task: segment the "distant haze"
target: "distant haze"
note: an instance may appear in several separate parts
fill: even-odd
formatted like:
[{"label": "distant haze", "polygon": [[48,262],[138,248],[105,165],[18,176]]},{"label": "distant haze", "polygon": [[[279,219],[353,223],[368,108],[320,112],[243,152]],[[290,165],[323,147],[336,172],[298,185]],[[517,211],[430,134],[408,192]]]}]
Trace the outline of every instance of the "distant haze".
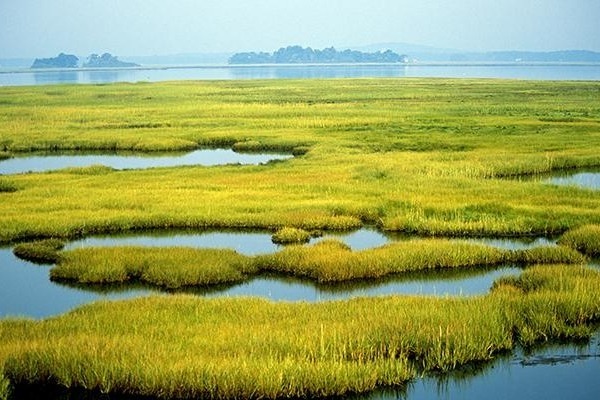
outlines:
[{"label": "distant haze", "polygon": [[0,58],[35,57],[51,57],[63,52],[81,55],[108,52],[121,56],[192,53],[216,53],[246,51],[273,51],[280,47],[294,44],[316,48],[364,46],[375,43],[402,42],[469,51],[510,50],[543,51],[573,49],[600,50],[600,0],[272,0],[0,0]]}]

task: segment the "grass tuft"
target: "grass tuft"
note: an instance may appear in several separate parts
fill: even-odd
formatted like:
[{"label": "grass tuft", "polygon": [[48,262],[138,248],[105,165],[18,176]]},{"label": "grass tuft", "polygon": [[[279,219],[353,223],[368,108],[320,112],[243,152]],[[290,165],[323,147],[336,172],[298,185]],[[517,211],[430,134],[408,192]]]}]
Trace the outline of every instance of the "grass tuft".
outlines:
[{"label": "grass tuft", "polygon": [[61,240],[57,239],[47,239],[28,243],[17,244],[13,250],[14,255],[21,259],[40,264],[56,264],[61,258],[60,250],[64,248],[65,243]]},{"label": "grass tuft", "polygon": [[284,227],[275,232],[272,236],[272,242],[276,244],[299,244],[308,243],[311,238],[311,233],[301,229],[289,227]]},{"label": "grass tuft", "polygon": [[559,243],[593,257],[600,256],[600,225],[585,225],[568,231],[559,239]]}]

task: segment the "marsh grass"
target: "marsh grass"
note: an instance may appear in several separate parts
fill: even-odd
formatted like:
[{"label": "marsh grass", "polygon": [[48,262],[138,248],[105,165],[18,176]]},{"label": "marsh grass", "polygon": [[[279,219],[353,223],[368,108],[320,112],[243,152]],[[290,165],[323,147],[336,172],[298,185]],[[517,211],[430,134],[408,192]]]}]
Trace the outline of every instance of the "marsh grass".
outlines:
[{"label": "marsh grass", "polygon": [[12,193],[18,191],[18,187],[13,182],[6,179],[4,179],[0,177],[0,193]]},{"label": "marsh grass", "polygon": [[245,256],[230,250],[208,249],[196,249],[181,247],[160,248],[138,247],[86,248],[63,251],[59,255],[57,264],[50,272],[52,280],[94,285],[134,284],[141,283],[169,289],[176,289],[194,286],[212,286],[245,281],[261,274],[273,273],[312,280],[320,284],[336,284],[367,279],[371,280],[417,272],[435,272],[441,270],[482,269],[509,264],[515,264],[524,266],[536,264],[581,264],[586,259],[574,250],[564,247],[543,247],[525,250],[505,250],[484,245],[449,239],[416,239],[408,241],[389,244],[381,247],[354,252],[345,244],[336,240],[326,240],[310,246],[290,245],[275,253],[255,256]]},{"label": "marsh grass", "polygon": [[600,256],[600,225],[585,225],[580,227],[570,230],[563,234],[559,240],[559,243],[563,245],[574,249],[590,256],[595,257]]},{"label": "marsh grass", "polygon": [[16,244],[13,250],[14,255],[24,260],[40,264],[54,264],[60,261],[60,255],[59,251],[63,249],[65,245],[64,241],[57,239],[47,239],[33,242]]},{"label": "marsh grass", "polygon": [[550,265],[530,267],[518,278],[500,280],[489,295],[470,298],[442,298],[395,296],[320,303],[278,303],[255,299],[204,299],[185,295],[161,296],[117,302],[102,302],[82,307],[63,316],[39,322],[10,320],[0,322],[0,361],[6,378],[13,384],[47,384],[105,392],[155,396],[159,398],[253,398],[318,397],[368,392],[379,386],[398,385],[426,371],[448,371],[465,364],[490,360],[500,353],[513,349],[517,343],[528,345],[558,339],[590,337],[590,323],[600,320],[600,272],[581,266]]},{"label": "marsh grass", "polygon": [[302,229],[287,227],[283,227],[275,232],[272,236],[272,242],[276,244],[299,244],[308,243],[312,237],[311,233],[306,231]]},{"label": "marsh grass", "polygon": [[[569,168],[599,166],[597,124],[600,118],[597,82],[527,82],[492,80],[402,79],[362,79],[354,80],[215,82],[95,85],[48,87],[0,88],[0,99],[11,100],[0,111],[0,147],[10,153],[43,150],[111,150],[158,151],[227,146],[249,151],[274,149],[306,154],[302,157],[258,167],[237,166],[164,168],[151,171],[103,172],[84,170],[10,177],[7,181],[20,189],[0,201],[0,240],[7,241],[39,237],[63,237],[151,228],[222,228],[251,227],[273,230],[285,226],[306,229],[352,229],[365,223],[376,224],[384,230],[443,236],[480,235],[514,235],[559,233],[584,224],[600,224],[596,195],[576,188],[560,188],[535,182],[497,178]],[[49,95],[48,91],[60,91],[61,95]]]},{"label": "marsh grass", "polygon": [[52,269],[50,274],[51,280],[66,281],[75,281],[80,283],[97,284],[144,283],[168,289],[176,289],[192,286],[216,285],[237,282],[247,279],[247,273],[252,272],[249,259],[231,250],[178,248],[115,247],[110,248],[76,249],[62,253],[57,267]]}]

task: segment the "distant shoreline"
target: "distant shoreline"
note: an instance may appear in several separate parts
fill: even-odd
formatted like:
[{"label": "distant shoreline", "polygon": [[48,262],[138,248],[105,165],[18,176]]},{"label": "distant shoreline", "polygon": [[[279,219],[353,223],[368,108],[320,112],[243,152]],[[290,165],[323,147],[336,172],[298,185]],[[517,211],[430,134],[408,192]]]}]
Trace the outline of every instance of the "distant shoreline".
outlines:
[{"label": "distant shoreline", "polygon": [[600,66],[600,62],[449,62],[446,61],[442,62],[419,62],[397,63],[292,63],[284,64],[280,63],[236,64],[201,64],[179,65],[154,65],[130,67],[59,68],[9,68],[3,69],[0,65],[0,74],[32,73],[63,72],[94,72],[99,71],[103,72],[118,71],[138,71],[190,69],[232,69],[255,68],[311,68],[356,67],[393,67],[404,68],[413,66],[424,67],[496,67],[519,66],[525,67],[532,66],[567,67],[578,66],[583,67],[587,66],[594,67]]}]

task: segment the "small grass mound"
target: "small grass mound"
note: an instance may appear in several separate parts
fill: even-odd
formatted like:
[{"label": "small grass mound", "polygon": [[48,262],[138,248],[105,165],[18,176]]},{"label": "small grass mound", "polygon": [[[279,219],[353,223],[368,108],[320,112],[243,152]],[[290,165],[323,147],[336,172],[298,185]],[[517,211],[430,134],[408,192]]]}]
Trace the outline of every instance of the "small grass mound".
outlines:
[{"label": "small grass mound", "polygon": [[52,280],[61,281],[74,281],[91,284],[110,284],[130,282],[140,282],[168,289],[175,289],[192,286],[204,286],[238,282],[246,279],[251,267],[248,262],[248,258],[231,250],[209,249],[177,248],[119,247],[113,248],[84,248],[65,252],[56,267],[52,269],[50,275]]},{"label": "small grass mound", "polygon": [[275,232],[272,236],[272,242],[276,244],[300,244],[307,243],[311,240],[311,235],[309,232],[302,229],[289,227],[284,227]]},{"label": "small grass mound", "polygon": [[533,248],[513,251],[509,261],[522,265],[541,264],[581,264],[587,261],[586,257],[574,249],[564,246],[542,246]]},{"label": "small grass mound", "polygon": [[600,256],[600,225],[587,225],[568,231],[559,239],[559,243],[593,257],[597,257]]},{"label": "small grass mound", "polygon": [[65,243],[58,239],[46,239],[44,240],[19,244],[14,247],[13,251],[14,255],[21,259],[39,264],[55,264],[61,259],[60,252],[64,247]]},{"label": "small grass mound", "polygon": [[8,180],[0,178],[0,193],[12,193],[18,191],[18,187],[12,182]]}]

